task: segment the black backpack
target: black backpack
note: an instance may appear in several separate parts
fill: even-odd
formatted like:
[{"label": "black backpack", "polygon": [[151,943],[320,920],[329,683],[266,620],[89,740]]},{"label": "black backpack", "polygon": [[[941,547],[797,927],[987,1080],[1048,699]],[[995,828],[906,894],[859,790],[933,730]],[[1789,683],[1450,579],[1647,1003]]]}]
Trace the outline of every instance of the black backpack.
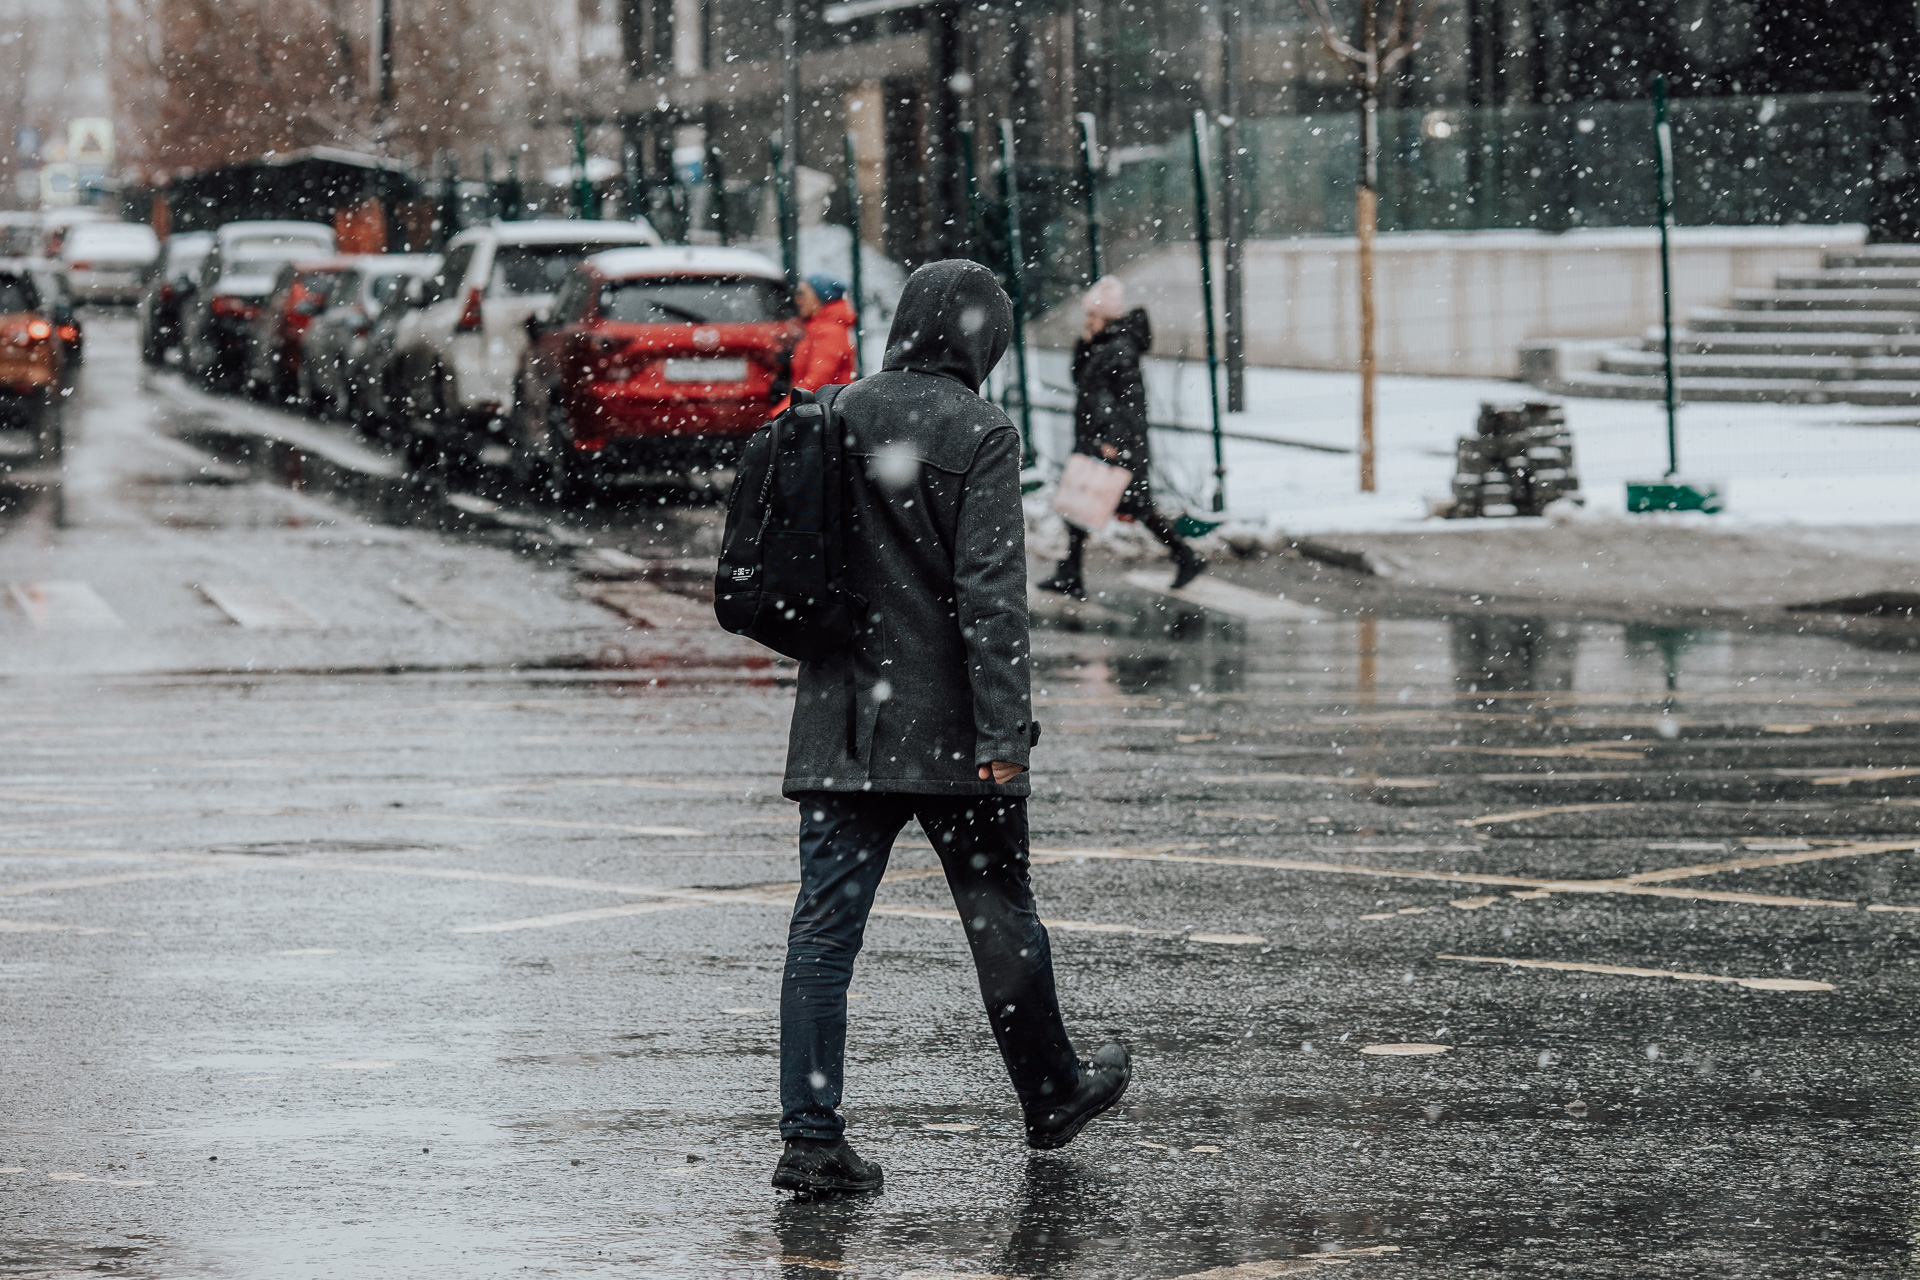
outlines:
[{"label": "black backpack", "polygon": [[789,407],[749,439],[741,454],[731,494],[715,586],[715,614],[721,626],[799,661],[820,660],[848,648],[867,603],[846,589],[843,508],[844,441],[831,407],[840,386],[813,393],[795,389]]}]

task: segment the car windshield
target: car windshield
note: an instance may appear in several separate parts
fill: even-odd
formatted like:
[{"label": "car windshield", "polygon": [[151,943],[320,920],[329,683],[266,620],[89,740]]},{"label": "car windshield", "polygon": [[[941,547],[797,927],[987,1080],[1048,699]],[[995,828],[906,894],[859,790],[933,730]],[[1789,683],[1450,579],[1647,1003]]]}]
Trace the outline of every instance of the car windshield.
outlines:
[{"label": "car windshield", "polygon": [[0,315],[38,311],[38,301],[35,290],[30,281],[17,276],[0,276]]},{"label": "car windshield", "polygon": [[501,245],[495,252],[487,291],[490,296],[522,296],[550,294],[556,291],[569,272],[584,258],[609,248],[606,244],[555,243],[527,245]]},{"label": "car windshield", "polygon": [[326,254],[329,248],[322,242],[305,237],[295,238],[272,237],[240,240],[231,245],[223,259],[222,274],[226,276],[269,274],[281,264],[293,259]]},{"label": "car windshield", "polygon": [[778,282],[756,278],[678,276],[618,281],[602,288],[600,307],[603,318],[617,322],[651,324],[720,323],[746,323],[778,320],[786,311],[784,290]]},{"label": "car windshield", "polygon": [[411,277],[408,272],[372,275],[366,279],[366,291],[376,307],[383,305],[396,288]]}]

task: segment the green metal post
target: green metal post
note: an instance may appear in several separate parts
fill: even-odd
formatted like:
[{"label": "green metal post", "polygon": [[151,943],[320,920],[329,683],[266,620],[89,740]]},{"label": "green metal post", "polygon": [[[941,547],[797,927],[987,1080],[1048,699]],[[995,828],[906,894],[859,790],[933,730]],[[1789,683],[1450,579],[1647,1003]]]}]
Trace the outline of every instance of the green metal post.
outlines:
[{"label": "green metal post", "polygon": [[1083,112],[1076,115],[1079,131],[1081,173],[1086,199],[1086,237],[1089,266],[1088,271],[1089,284],[1103,276],[1102,266],[1098,182],[1098,148],[1096,134],[1096,119],[1091,112]]},{"label": "green metal post", "polygon": [[974,130],[970,122],[960,125],[961,148],[967,212],[968,253],[977,260],[982,254],[983,239],[980,222],[980,196],[976,164]]},{"label": "green metal post", "polygon": [[524,211],[524,193],[519,174],[519,153],[510,151],[506,157],[507,173],[505,184],[502,219],[506,221],[516,221],[522,218]]},{"label": "green metal post", "polygon": [[1667,84],[1664,75],[1656,73],[1651,80],[1655,125],[1655,153],[1662,295],[1662,333],[1665,405],[1669,451],[1668,477],[1678,475],[1677,428],[1678,395],[1675,368],[1672,304],[1672,273],[1670,236],[1673,220],[1674,186],[1672,135],[1668,112]]},{"label": "green metal post", "polygon": [[623,139],[622,148],[623,188],[624,204],[623,215],[626,220],[636,220],[641,216],[642,192],[641,158],[637,144],[631,138]]},{"label": "green metal post", "polygon": [[593,190],[587,169],[587,155],[584,120],[576,115],[572,121],[574,148],[576,217],[580,219],[592,219],[597,217],[597,212],[594,208]]},{"label": "green metal post", "polygon": [[849,131],[844,137],[850,259],[850,287],[854,312],[853,343],[856,377],[864,376],[863,319],[864,305],[860,191],[854,135]]},{"label": "green metal post", "polygon": [[1030,465],[1034,459],[1034,452],[1025,326],[1024,255],[1014,133],[1012,121],[1003,118],[999,123],[1002,159],[1003,201],[1008,230],[1007,271],[1013,307],[1013,344],[1019,393],[1023,464]]},{"label": "green metal post", "polygon": [[792,196],[784,177],[786,172],[782,142],[777,138],[769,138],[769,156],[772,167],[777,220],[783,273],[791,290],[797,289],[799,281],[797,231],[793,229],[793,219],[790,204]]},{"label": "green metal post", "polygon": [[494,178],[494,156],[491,148],[484,148],[482,152],[482,179],[487,195],[487,215],[490,220],[498,217],[498,190]]},{"label": "green metal post", "polygon": [[730,229],[726,201],[726,187],[721,157],[718,148],[710,146],[708,150],[708,175],[710,186],[710,203],[712,210],[712,219],[719,243],[723,246],[730,245]]},{"label": "green metal post", "polygon": [[1211,271],[1211,233],[1209,219],[1206,134],[1208,127],[1204,112],[1195,110],[1192,121],[1191,143],[1196,205],[1196,227],[1200,264],[1200,291],[1204,317],[1214,459],[1215,488],[1212,498],[1212,510],[1218,513],[1225,510],[1225,477],[1221,408],[1219,390],[1219,366]]}]

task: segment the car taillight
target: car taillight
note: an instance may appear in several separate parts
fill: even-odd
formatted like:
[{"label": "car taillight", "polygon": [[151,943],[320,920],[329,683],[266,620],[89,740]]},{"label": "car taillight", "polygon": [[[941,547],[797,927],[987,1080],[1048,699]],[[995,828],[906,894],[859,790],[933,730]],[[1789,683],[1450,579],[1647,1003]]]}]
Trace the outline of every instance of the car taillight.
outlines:
[{"label": "car taillight", "polygon": [[172,285],[168,284],[163,284],[158,291],[159,300],[164,303],[172,301],[176,295],[176,291]]},{"label": "car taillight", "polygon": [[58,326],[58,335],[63,342],[70,343],[78,341],[80,336],[80,328],[72,322]]},{"label": "car taillight", "polygon": [[29,340],[35,342],[44,341],[53,335],[53,326],[47,321],[37,319],[29,322],[26,328],[26,334]]},{"label": "car taillight", "polygon": [[478,288],[473,288],[468,291],[467,296],[456,326],[457,332],[481,332],[484,328],[484,315],[482,303],[482,291]]},{"label": "car taillight", "polygon": [[210,311],[217,316],[245,320],[251,320],[257,317],[259,310],[258,305],[241,298],[230,295],[217,295],[210,301]]},{"label": "car taillight", "polygon": [[69,264],[69,269],[76,270],[90,270],[94,268],[90,261],[74,261]]}]

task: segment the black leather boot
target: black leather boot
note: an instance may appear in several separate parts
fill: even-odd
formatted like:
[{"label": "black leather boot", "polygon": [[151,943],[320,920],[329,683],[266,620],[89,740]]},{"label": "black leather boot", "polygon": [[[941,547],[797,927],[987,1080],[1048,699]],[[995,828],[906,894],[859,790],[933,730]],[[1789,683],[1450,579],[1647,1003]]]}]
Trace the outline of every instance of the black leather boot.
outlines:
[{"label": "black leather boot", "polygon": [[1072,560],[1063,560],[1057,567],[1053,576],[1037,584],[1040,590],[1065,595],[1078,600],[1086,600],[1086,593],[1080,565]]},{"label": "black leather boot", "polygon": [[1090,1121],[1116,1104],[1128,1088],[1131,1066],[1129,1052],[1117,1042],[1103,1045],[1090,1059],[1080,1063],[1080,1079],[1072,1093],[1060,1103],[1027,1113],[1026,1125],[1028,1146],[1037,1150],[1051,1150],[1067,1146]]},{"label": "black leather boot", "polygon": [[1208,560],[1188,548],[1183,548],[1184,554],[1176,554],[1176,574],[1171,584],[1172,591],[1182,589],[1204,572],[1208,565]]},{"label": "black leather boot", "polygon": [[785,1140],[785,1148],[771,1179],[772,1187],[806,1193],[873,1194],[883,1189],[882,1169],[877,1165],[862,1159],[843,1138],[831,1141],[793,1138]]}]

